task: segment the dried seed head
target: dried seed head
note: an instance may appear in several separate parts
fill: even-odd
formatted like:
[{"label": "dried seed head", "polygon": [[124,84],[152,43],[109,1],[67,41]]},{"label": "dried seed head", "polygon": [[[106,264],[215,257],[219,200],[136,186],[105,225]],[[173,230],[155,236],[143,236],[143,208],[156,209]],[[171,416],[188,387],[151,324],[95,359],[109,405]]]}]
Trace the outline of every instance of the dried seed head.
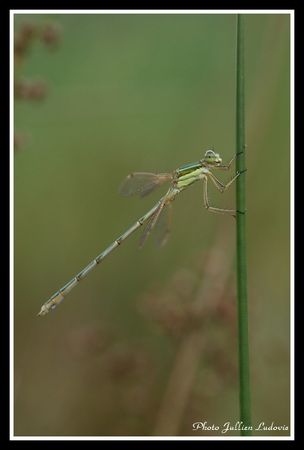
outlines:
[{"label": "dried seed head", "polygon": [[46,83],[42,80],[30,81],[22,79],[16,81],[14,86],[14,90],[15,98],[25,100],[40,100],[44,99],[47,93],[47,87]]},{"label": "dried seed head", "polygon": [[41,39],[47,48],[52,49],[56,48],[59,44],[61,39],[61,27],[57,24],[53,24],[49,23],[51,24],[47,24],[42,28],[41,35]]},{"label": "dried seed head", "polygon": [[16,81],[15,80],[14,88],[14,92],[15,98],[22,99],[27,99],[29,98],[30,90],[30,84],[28,81],[21,79]]},{"label": "dried seed head", "polygon": [[26,140],[26,136],[22,133],[16,132],[14,135],[14,151],[18,151],[22,149],[22,148],[25,144],[27,139]]},{"label": "dried seed head", "polygon": [[47,91],[47,86],[45,82],[41,80],[37,80],[39,81],[32,82],[30,86],[29,95],[29,99],[32,100],[42,100],[46,97]]},{"label": "dried seed head", "polygon": [[23,23],[19,28],[18,32],[15,34],[14,43],[14,51],[16,56],[19,57],[24,56],[37,32],[37,29],[35,25],[30,23]]},{"label": "dried seed head", "polygon": [[20,28],[20,30],[19,32],[21,37],[25,40],[30,40],[36,35],[37,29],[36,25],[35,25],[32,23],[23,23]]}]

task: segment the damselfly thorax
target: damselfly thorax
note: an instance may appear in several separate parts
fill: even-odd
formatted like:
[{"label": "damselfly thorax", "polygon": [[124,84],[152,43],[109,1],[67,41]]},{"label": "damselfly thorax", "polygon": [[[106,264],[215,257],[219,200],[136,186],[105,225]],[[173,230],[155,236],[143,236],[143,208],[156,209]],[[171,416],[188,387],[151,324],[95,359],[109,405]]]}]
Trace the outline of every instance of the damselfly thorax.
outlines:
[{"label": "damselfly thorax", "polygon": [[195,182],[203,179],[209,173],[209,169],[208,169],[203,165],[202,161],[198,161],[198,162],[186,164],[175,170],[173,178],[173,182],[177,189],[182,190],[188,187]]}]

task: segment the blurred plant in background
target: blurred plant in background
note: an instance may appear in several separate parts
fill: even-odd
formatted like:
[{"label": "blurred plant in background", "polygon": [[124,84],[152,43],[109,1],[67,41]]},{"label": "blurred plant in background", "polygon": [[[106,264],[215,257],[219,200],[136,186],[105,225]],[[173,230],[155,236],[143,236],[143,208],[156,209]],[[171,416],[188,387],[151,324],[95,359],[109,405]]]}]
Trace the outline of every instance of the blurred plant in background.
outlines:
[{"label": "blurred plant in background", "polygon": [[194,268],[190,270],[179,270],[165,288],[160,292],[152,292],[146,296],[145,301],[140,303],[148,317],[152,317],[159,327],[175,341],[175,353],[173,365],[156,420],[155,435],[178,435],[189,430],[189,424],[199,417],[208,416],[208,399],[217,396],[221,396],[221,391],[227,389],[230,383],[235,384],[237,380],[237,368],[235,363],[236,329],[235,306],[234,302],[235,294],[232,283],[233,263],[233,252],[232,248],[224,250],[227,239],[224,229],[219,229],[216,241],[209,251],[199,256]]},{"label": "blurred plant in background", "polygon": [[[33,46],[37,43],[41,42],[48,51],[52,51],[59,47],[61,39],[61,29],[58,24],[52,23],[45,24],[41,26],[37,25],[32,22],[22,22],[15,32],[14,39],[14,95],[16,100],[35,102],[44,100],[47,95],[47,84],[44,80],[38,79],[28,79],[23,77],[22,70],[31,51]],[[15,131],[14,136],[14,150],[20,150],[26,141],[26,134]]]}]

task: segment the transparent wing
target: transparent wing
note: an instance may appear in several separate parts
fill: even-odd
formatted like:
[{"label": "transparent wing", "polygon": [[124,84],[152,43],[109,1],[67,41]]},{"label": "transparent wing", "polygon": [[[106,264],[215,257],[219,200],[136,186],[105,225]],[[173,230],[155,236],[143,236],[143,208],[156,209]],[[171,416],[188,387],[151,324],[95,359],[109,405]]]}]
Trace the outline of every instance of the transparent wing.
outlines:
[{"label": "transparent wing", "polygon": [[144,172],[135,172],[128,175],[121,185],[119,190],[120,194],[124,196],[139,195],[142,197],[146,196],[159,186],[163,184],[164,182],[172,180],[172,174],[165,173],[159,174],[150,173]]},{"label": "transparent wing", "polygon": [[161,203],[159,207],[155,212],[148,222],[141,236],[139,243],[140,248],[143,246],[151,232],[156,224],[164,208],[165,204],[163,203]]},{"label": "transparent wing", "polygon": [[155,230],[154,234],[156,239],[156,242],[159,247],[161,247],[165,245],[169,237],[171,229],[172,221],[172,204],[170,203],[166,203],[168,204],[164,207],[159,216],[157,222],[155,226]]}]

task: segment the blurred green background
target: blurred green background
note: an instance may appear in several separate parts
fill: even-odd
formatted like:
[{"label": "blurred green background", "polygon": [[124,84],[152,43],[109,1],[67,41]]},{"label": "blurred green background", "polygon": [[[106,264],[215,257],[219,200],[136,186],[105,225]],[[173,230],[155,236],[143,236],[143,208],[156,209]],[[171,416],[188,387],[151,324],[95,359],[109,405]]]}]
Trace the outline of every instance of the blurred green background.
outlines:
[{"label": "blurred green background", "polygon": [[[42,102],[15,101],[15,130],[27,136],[25,142],[14,154],[14,263],[15,435],[148,435],[155,434],[163,402],[168,401],[167,389],[186,332],[172,334],[143,307],[151,290],[156,298],[170,297],[170,280],[182,271],[197,279],[204,273],[202,258],[220,237],[224,251],[234,260],[235,222],[229,217],[209,214],[203,207],[202,188],[198,183],[182,194],[175,203],[172,234],[166,247],[158,249],[151,238],[142,250],[138,249],[139,233],[135,234],[70,294],[55,312],[40,319],[36,315],[44,302],[158,200],[164,189],[144,199],[119,197],[118,185],[130,171],[166,172],[201,158],[205,150],[213,146],[227,162],[235,152],[235,61],[236,15],[119,14],[115,15],[15,15],[16,32],[25,22],[41,26],[50,22],[61,27],[61,40],[56,51],[48,51],[37,38],[17,72],[21,78],[46,80],[49,92]],[[290,134],[289,109],[289,48],[290,42],[289,15],[246,15],[246,109],[248,232],[248,263],[253,423],[289,425],[289,246],[289,138]],[[232,327],[212,323],[201,330],[202,339],[208,339],[208,359],[202,350],[192,384],[183,404],[175,433],[179,435],[219,435],[216,431],[193,433],[192,422],[203,421],[218,424],[238,421],[238,399],[236,321],[232,319]],[[224,207],[234,207],[234,188],[222,196],[210,188],[211,203]],[[232,280],[227,299],[235,317],[235,276],[232,264]],[[261,435],[290,434],[286,431],[255,432]],[[219,366],[212,361],[215,350],[219,355]],[[219,178],[227,180],[231,174],[218,173]],[[185,302],[192,302],[189,294]]]}]

